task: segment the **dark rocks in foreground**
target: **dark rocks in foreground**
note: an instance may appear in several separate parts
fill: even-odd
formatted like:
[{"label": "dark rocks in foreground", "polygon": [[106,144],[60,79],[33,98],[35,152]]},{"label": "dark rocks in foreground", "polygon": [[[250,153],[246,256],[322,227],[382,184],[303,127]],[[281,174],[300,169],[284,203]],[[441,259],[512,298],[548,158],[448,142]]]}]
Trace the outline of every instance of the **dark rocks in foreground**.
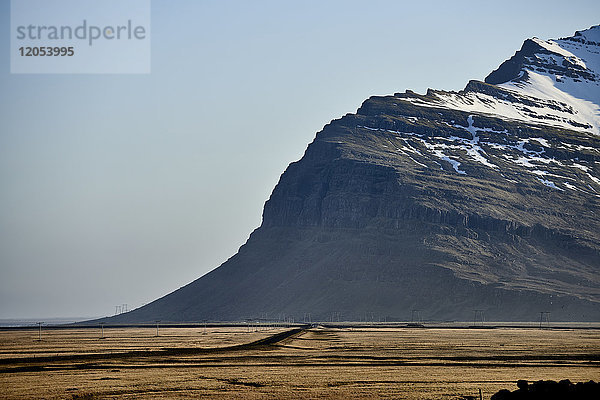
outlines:
[{"label": "dark rocks in foreground", "polygon": [[550,380],[546,381],[541,380],[530,384],[524,380],[519,380],[517,383],[518,389],[512,392],[506,389],[500,391],[491,397],[492,400],[555,400],[562,400],[566,399],[579,400],[594,400],[600,398],[600,384],[593,381],[573,383],[567,379],[559,382]]}]

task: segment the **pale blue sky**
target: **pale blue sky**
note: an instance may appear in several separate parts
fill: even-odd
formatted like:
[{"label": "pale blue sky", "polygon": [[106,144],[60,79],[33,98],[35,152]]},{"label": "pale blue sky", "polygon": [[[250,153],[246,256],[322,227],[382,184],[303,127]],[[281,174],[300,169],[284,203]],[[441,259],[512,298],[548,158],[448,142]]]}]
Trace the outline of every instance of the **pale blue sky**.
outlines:
[{"label": "pale blue sky", "polygon": [[262,207],[287,164],[300,158],[317,131],[332,119],[356,110],[367,97],[410,89],[423,93],[428,87],[460,91],[470,79],[481,79],[514,53],[527,37],[556,38],[600,23],[600,6],[597,1],[506,1],[493,3],[478,1],[216,1],[152,0],[152,73],[148,75],[10,75],[9,70],[9,0],[0,0],[0,318],[19,317],[100,316],[114,314],[115,305],[126,303],[132,308],[147,303],[203,275],[233,255],[260,223]]}]

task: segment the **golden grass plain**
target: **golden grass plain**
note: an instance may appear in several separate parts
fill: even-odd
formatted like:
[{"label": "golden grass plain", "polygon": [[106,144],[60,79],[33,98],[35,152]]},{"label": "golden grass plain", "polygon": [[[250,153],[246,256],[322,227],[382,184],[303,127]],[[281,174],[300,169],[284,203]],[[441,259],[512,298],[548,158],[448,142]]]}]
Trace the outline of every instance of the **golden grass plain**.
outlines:
[{"label": "golden grass plain", "polygon": [[541,329],[507,328],[485,329],[355,328],[313,328],[304,330],[276,343],[262,345],[231,347],[252,342],[287,330],[283,328],[250,332],[244,327],[193,328],[161,328],[157,338],[155,328],[105,328],[105,339],[100,339],[100,329],[64,329],[43,331],[41,342],[36,331],[28,330],[0,331],[0,399],[192,399],[205,398],[228,399],[342,399],[346,398],[427,399],[461,399],[465,396],[477,396],[480,388],[485,399],[502,388],[515,389],[515,380],[568,379],[574,382],[600,379],[600,331],[593,329]]}]

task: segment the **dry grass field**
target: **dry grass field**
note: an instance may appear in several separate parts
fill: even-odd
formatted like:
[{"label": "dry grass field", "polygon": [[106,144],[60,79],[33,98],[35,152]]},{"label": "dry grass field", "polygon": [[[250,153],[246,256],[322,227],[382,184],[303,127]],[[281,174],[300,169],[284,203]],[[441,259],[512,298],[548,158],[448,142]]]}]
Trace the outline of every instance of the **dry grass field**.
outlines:
[{"label": "dry grass field", "polygon": [[159,337],[153,328],[106,328],[104,339],[100,339],[100,329],[45,330],[39,342],[37,331],[13,330],[0,332],[0,399],[187,399],[210,398],[279,399],[284,398],[317,399],[330,398],[457,399],[477,395],[480,388],[486,400],[501,388],[515,389],[515,380],[568,379],[575,382],[600,379],[600,331],[592,329],[517,329],[511,328],[479,329],[359,328],[315,328],[300,330],[282,340],[251,345],[243,345],[286,331],[285,329],[250,332],[245,328],[161,328]]}]

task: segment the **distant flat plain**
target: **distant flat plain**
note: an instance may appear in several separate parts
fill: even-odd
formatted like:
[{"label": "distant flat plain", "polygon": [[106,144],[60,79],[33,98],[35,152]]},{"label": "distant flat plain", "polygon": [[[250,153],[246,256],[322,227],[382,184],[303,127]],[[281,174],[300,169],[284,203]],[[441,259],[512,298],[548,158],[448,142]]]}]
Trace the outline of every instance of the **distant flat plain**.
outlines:
[{"label": "distant flat plain", "polygon": [[465,396],[477,396],[481,388],[485,400],[502,388],[514,390],[518,379],[533,381],[569,379],[574,382],[600,379],[600,329],[547,329],[499,327],[491,329],[319,326],[296,331],[290,336],[270,344],[245,345],[291,329],[280,327],[270,330],[242,327],[197,327],[160,328],[158,337],[155,327],[137,328],[105,327],[103,340],[100,329],[80,328],[42,330],[41,341],[36,330],[0,330],[0,399],[186,399],[209,398],[279,399],[283,398],[306,399],[380,398],[401,399],[461,399]]}]

